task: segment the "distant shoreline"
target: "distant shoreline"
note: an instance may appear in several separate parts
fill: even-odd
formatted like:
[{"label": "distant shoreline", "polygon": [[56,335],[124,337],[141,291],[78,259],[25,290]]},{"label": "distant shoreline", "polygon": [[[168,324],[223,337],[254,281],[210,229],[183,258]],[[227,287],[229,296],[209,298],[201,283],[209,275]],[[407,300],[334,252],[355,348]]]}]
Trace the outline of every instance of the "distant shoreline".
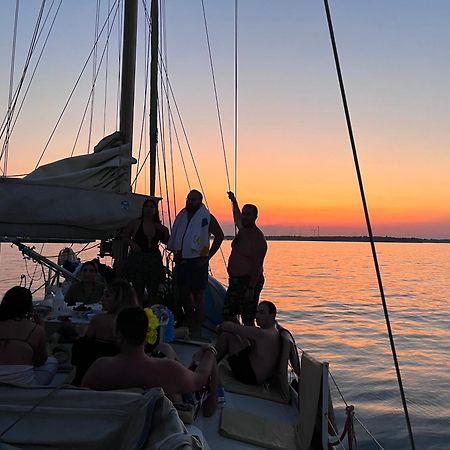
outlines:
[{"label": "distant shoreline", "polygon": [[[369,242],[369,236],[291,236],[287,235],[281,236],[273,236],[267,235],[265,240],[272,241],[314,241],[337,242]],[[446,239],[438,239],[430,238],[432,239],[409,237],[411,238],[402,237],[378,236],[374,236],[374,241],[377,242],[402,243],[450,243],[450,238]],[[233,239],[233,236],[226,236],[225,239],[229,240]]]}]

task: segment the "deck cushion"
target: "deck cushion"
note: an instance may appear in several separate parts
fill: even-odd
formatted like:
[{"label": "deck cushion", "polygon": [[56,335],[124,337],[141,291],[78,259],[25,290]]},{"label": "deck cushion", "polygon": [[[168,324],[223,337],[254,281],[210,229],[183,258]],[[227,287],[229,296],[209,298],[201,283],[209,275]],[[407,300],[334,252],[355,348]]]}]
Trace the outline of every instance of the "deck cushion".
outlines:
[{"label": "deck cushion", "polygon": [[226,407],[222,410],[220,429],[220,434],[226,437],[255,445],[264,448],[278,450],[288,450],[298,448],[295,439],[294,427],[289,423],[278,421],[273,418],[264,417],[234,408]]}]

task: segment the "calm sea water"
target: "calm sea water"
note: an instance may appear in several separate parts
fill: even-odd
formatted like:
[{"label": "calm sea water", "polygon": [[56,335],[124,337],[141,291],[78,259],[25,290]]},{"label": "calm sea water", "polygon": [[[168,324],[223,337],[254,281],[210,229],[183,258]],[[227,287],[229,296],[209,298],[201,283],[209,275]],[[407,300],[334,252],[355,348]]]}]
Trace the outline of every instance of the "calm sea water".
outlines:
[{"label": "calm sea water", "polygon": [[[367,243],[289,242],[270,241],[265,267],[266,284],[261,298],[273,300],[278,306],[280,321],[293,332],[300,347],[320,359],[329,361],[331,372],[347,402],[354,405],[358,417],[386,449],[410,449],[400,396],[369,246]],[[450,244],[405,244],[381,243],[377,245],[382,275],[417,449],[450,449],[450,299]],[[0,256],[0,295],[20,280],[20,274],[28,275],[19,252],[3,244]],[[226,271],[222,256],[218,253],[212,261],[213,274],[221,281],[226,282]],[[377,448],[360,425],[355,424],[359,449]],[[341,419],[344,406],[338,392],[333,388],[333,401]],[[43,254],[56,255],[61,246],[47,245]],[[223,254],[226,261],[230,250],[230,242],[223,242]],[[91,250],[83,259],[93,257],[97,251]],[[34,264],[28,263],[28,273],[33,274]],[[42,279],[34,282],[33,286],[38,287]]]}]

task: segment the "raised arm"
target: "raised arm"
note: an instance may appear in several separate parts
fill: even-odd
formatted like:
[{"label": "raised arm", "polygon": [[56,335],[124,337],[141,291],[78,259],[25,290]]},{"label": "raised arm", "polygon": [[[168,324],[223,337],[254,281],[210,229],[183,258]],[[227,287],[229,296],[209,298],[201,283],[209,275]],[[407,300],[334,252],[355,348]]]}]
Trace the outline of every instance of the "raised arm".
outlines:
[{"label": "raised arm", "polygon": [[230,192],[227,192],[229,198],[232,204],[233,216],[234,222],[239,231],[242,227],[241,216],[241,212],[236,198],[233,192],[229,191]]},{"label": "raised arm", "polygon": [[219,250],[220,246],[223,241],[224,237],[224,235],[223,231],[215,217],[211,214],[210,219],[209,230],[210,234],[212,234],[214,238],[209,252],[209,258],[213,258],[211,257]]}]

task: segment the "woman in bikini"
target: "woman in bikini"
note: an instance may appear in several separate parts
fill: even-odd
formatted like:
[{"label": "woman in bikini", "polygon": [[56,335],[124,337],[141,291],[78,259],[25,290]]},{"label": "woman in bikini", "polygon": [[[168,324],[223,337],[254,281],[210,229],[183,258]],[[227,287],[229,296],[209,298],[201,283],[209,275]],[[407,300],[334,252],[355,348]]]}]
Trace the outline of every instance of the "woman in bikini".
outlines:
[{"label": "woman in bikini", "polygon": [[43,328],[39,323],[38,315],[33,315],[32,296],[30,290],[19,286],[15,286],[6,292],[0,305],[0,381],[8,383],[37,385],[48,385],[56,373],[58,363],[56,359],[47,355],[45,333]]},{"label": "woman in bikini", "polygon": [[140,304],[144,305],[144,292],[147,288],[148,300],[149,304],[155,303],[154,298],[157,296],[158,288],[164,276],[164,268],[161,255],[159,248],[160,243],[166,244],[169,238],[169,231],[160,221],[158,209],[156,200],[148,199],[143,203],[142,213],[140,218],[129,223],[125,228],[122,234],[122,239],[129,245],[130,249],[128,256],[126,270],[128,279],[133,285],[136,291]]}]

